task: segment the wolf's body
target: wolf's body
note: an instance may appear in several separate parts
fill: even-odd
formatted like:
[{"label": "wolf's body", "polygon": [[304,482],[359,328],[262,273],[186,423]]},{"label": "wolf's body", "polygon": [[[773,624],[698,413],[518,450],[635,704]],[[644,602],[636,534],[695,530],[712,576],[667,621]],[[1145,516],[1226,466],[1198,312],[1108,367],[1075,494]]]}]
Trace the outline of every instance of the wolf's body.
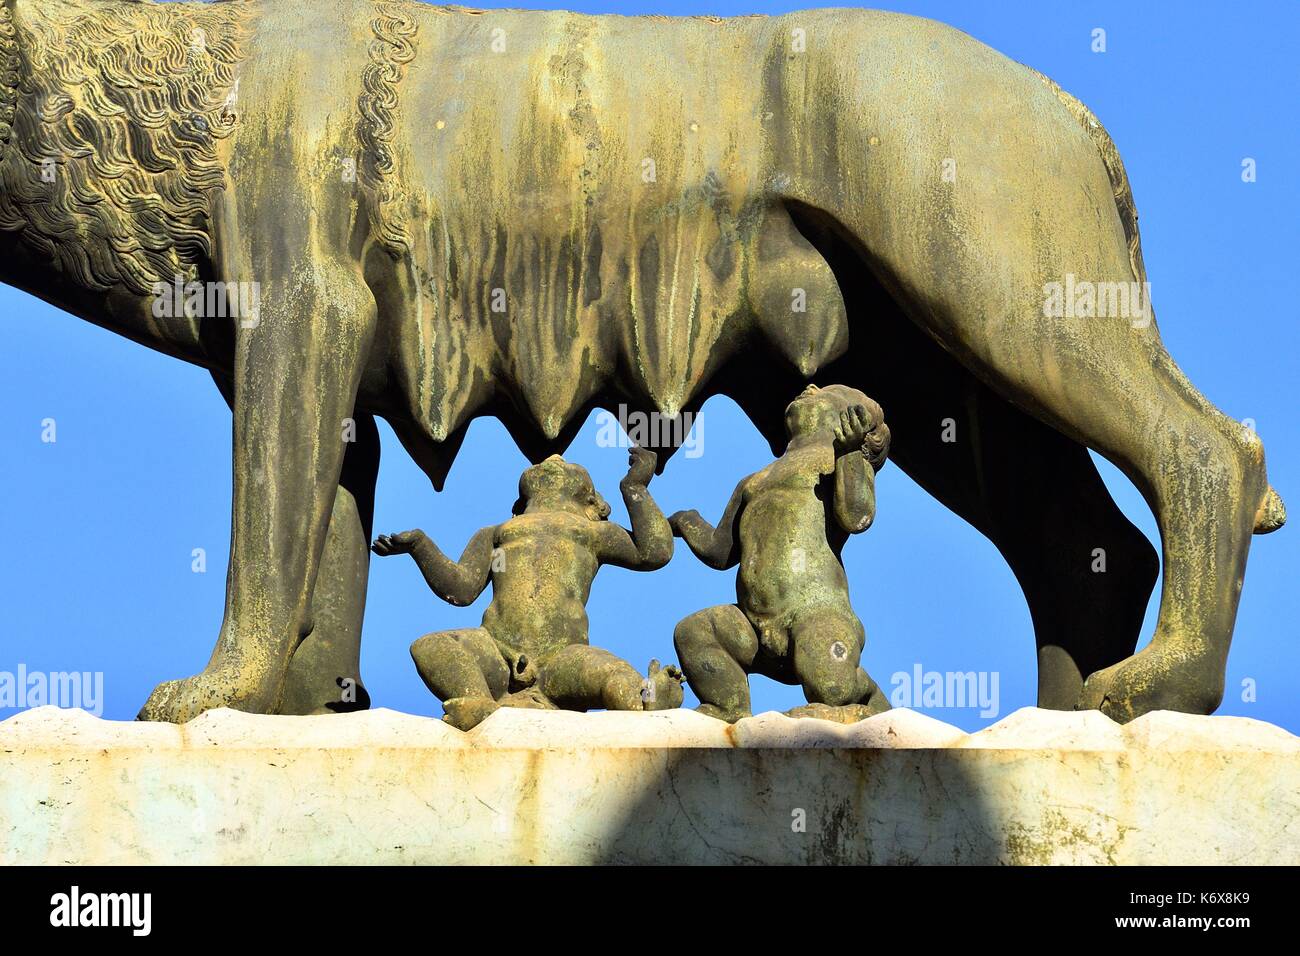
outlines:
[{"label": "wolf's body", "polygon": [[[0,0],[0,277],[86,319],[208,368],[233,405],[236,458],[232,558],[223,635],[204,674],[159,688],[145,714],[179,720],[213,705],[296,712],[330,706],[340,680],[355,677],[377,444],[372,415],[382,415],[437,484],[474,415],[497,414],[532,459],[561,449],[597,403],[678,413],[721,391],[733,396],[772,442],[780,441],[782,397],[813,376],[859,387],[880,400],[892,422],[896,462],[999,546],[1026,590],[1039,643],[1040,705],[1099,706],[1121,720],[1157,707],[1206,712],[1217,706],[1251,531],[1280,524],[1281,502],[1268,490],[1260,441],[1209,405],[1164,351],[1152,318],[1045,316],[1045,288],[1070,276],[1095,284],[1145,282],[1133,203],[1117,152],[1088,110],[1039,75],[940,23],[866,10],[819,10],[768,18],[674,20],[440,8],[387,0],[308,0],[150,5],[108,0]],[[1131,656],[1158,565],[1151,547],[1111,502],[1084,448],[1094,447],[1130,475],[1155,509],[1164,541],[1164,591],[1153,645]],[[179,273],[205,280],[260,283],[258,321],[157,319],[152,288]],[[1109,573],[1091,573],[1094,549],[1106,549]],[[338,440],[354,418],[357,441]]]}]

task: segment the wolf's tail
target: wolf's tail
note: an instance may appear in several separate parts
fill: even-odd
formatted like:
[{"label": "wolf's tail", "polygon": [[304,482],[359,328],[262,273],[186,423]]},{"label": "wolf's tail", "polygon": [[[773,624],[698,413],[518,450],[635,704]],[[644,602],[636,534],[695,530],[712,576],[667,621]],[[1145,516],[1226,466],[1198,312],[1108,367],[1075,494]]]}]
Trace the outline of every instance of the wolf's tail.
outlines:
[{"label": "wolf's tail", "polygon": [[1276,530],[1286,523],[1286,511],[1284,503],[1276,491],[1270,486],[1256,514],[1255,522],[1253,530],[1254,534],[1266,534]]},{"label": "wolf's tail", "polygon": [[1124,229],[1134,278],[1142,284],[1147,278],[1142,254],[1136,206],[1129,180],[1117,148],[1105,128],[1090,109],[1078,99],[1060,87],[1055,81],[1031,67],[1026,67],[1048,87],[1089,136],[1098,152],[1110,180],[1116,209]]},{"label": "wolf's tail", "polygon": [[[1131,266],[1135,280],[1145,283],[1146,277],[1138,225],[1138,217],[1131,187],[1117,148],[1104,127],[1090,109],[1048,77],[1028,67],[1049,88],[1089,135],[1098,151],[1111,183],[1115,206],[1125,233]],[[1286,511],[1283,501],[1271,485],[1258,509],[1253,530],[1254,534],[1267,534],[1280,528],[1286,522]],[[1198,393],[1170,360],[1170,371],[1204,409],[1222,418],[1222,414]]]}]

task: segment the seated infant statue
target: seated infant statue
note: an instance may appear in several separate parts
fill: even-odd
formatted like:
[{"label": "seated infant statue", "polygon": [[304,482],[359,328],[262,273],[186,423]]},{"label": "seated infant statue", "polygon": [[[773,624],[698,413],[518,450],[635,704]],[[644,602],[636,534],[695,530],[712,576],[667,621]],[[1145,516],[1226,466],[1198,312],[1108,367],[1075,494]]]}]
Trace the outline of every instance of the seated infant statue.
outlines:
[{"label": "seated infant statue", "polygon": [[477,531],[458,562],[450,559],[419,529],[378,537],[372,548],[377,555],[411,554],[433,592],[453,605],[469,606],[491,582],[493,595],[480,627],[429,633],[415,642],[410,650],[423,681],[444,704],[445,721],[465,731],[477,725],[501,705],[567,709],[656,710],[680,707],[683,697],[681,670],[650,661],[648,680],[615,654],[589,645],[585,606],[597,571],[603,563],[646,572],[663,567],[673,555],[673,532],[646,489],[658,461],[654,452],[634,446],[621,490],[631,519],[631,532],[607,520],[611,509],[594,488],[588,471],[555,455],[525,470],[519,481],[520,496],[509,521]]}]

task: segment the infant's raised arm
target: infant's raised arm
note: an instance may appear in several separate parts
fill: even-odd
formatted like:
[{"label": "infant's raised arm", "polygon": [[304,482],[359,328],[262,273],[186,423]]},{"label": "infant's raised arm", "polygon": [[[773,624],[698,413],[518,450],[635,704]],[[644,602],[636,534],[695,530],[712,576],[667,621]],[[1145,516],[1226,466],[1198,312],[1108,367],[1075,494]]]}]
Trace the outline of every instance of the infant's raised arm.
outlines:
[{"label": "infant's raised arm", "polygon": [[620,483],[620,490],[628,510],[632,526],[631,534],[617,524],[609,523],[602,524],[599,531],[598,558],[601,562],[635,570],[648,571],[657,570],[668,563],[673,554],[673,538],[670,526],[648,491],[648,483],[653,475],[657,457],[653,451],[635,447],[630,452],[628,473]]},{"label": "infant's raised arm", "polygon": [[459,562],[453,561],[441,552],[437,546],[422,530],[416,529],[392,535],[380,535],[371,549],[380,556],[408,553],[413,557],[430,588],[442,599],[456,606],[466,606],[473,603],[486,587],[490,574],[496,527],[492,526],[478,530],[470,540],[463,552]]},{"label": "infant's raised arm", "polygon": [[836,521],[846,533],[855,534],[866,530],[874,521],[876,506],[874,483],[875,471],[863,450],[855,450],[840,456],[836,462],[834,475],[833,508]]},{"label": "infant's raised arm", "polygon": [[743,507],[746,480],[737,485],[717,526],[712,526],[695,510],[677,512],[669,518],[669,523],[675,536],[681,537],[696,556],[706,565],[719,570],[725,570],[739,563],[738,517]]}]

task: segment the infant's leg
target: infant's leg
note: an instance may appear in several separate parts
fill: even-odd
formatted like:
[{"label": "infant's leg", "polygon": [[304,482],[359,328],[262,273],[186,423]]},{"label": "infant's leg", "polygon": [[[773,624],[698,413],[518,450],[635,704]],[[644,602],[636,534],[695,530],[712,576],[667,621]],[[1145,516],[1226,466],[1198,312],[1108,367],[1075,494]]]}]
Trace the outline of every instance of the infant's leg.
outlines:
[{"label": "infant's leg", "polygon": [[759,647],[758,637],[749,621],[735,604],[705,609],[682,620],[675,629],[674,642],[682,668],[691,687],[701,701],[700,712],[732,722],[750,715],[750,693],[748,675]]},{"label": "infant's leg", "polygon": [[409,649],[425,685],[443,702],[447,721],[462,730],[469,730],[497,708],[496,701],[506,692],[509,678],[509,669],[490,633],[481,627],[432,633],[420,638]]},{"label": "infant's leg", "polygon": [[642,710],[642,691],[644,680],[632,665],[608,651],[582,644],[575,644],[558,649],[541,663],[539,685],[543,693],[561,709],[582,711],[601,708],[612,710]]},{"label": "infant's leg", "polygon": [[876,684],[858,664],[865,639],[861,623],[852,614],[837,610],[828,609],[804,615],[795,621],[792,628],[793,664],[796,676],[809,702],[839,706],[861,702],[880,709],[887,709],[883,696]]},{"label": "infant's leg", "polygon": [[891,709],[888,696],[884,690],[859,665],[857,673],[858,685],[862,690],[861,694],[855,699],[857,703],[864,706],[868,715],[871,716]]}]

